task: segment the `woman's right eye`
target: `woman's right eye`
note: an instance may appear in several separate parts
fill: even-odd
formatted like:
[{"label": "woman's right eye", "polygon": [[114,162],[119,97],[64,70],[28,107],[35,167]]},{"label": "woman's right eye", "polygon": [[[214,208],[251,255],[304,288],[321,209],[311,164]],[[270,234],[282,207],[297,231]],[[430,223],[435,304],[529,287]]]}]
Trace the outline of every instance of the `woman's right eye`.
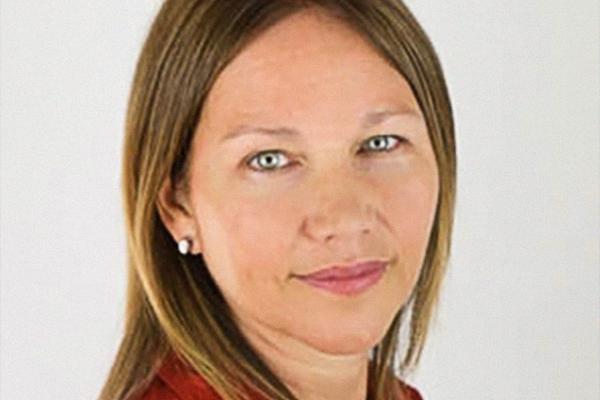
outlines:
[{"label": "woman's right eye", "polygon": [[270,173],[287,168],[290,163],[283,165],[281,163],[283,153],[278,150],[269,150],[265,151],[262,151],[258,153],[251,157],[247,163],[254,171],[261,172]]}]

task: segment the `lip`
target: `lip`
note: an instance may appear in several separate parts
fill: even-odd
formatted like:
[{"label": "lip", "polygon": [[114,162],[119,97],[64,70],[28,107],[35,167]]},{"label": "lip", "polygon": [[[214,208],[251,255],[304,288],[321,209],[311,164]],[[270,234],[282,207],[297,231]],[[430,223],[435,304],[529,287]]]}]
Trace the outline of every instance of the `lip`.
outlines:
[{"label": "lip", "polygon": [[368,289],[379,281],[389,265],[389,261],[373,261],[362,262],[346,266],[341,266],[335,265],[308,275],[303,275],[297,276],[299,279],[312,286],[338,294],[351,295],[356,295]]}]

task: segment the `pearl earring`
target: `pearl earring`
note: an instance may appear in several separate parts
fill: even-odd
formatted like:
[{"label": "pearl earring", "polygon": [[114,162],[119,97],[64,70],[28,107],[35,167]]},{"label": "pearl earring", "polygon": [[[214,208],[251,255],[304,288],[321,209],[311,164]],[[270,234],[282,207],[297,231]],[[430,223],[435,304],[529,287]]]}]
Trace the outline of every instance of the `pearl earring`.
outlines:
[{"label": "pearl earring", "polygon": [[178,249],[180,253],[184,255],[187,254],[190,249],[191,245],[191,241],[188,239],[183,239],[178,242]]}]

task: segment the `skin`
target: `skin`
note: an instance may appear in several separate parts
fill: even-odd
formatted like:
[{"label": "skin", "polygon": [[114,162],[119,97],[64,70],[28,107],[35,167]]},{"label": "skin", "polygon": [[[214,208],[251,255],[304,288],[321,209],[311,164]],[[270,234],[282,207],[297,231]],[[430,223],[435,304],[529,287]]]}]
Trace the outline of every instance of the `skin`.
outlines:
[{"label": "skin", "polygon": [[[419,276],[435,214],[438,192],[438,170],[423,114],[406,80],[360,36],[343,23],[309,9],[285,18],[254,40],[224,69],[208,95],[193,142],[189,197],[173,190],[167,179],[159,195],[159,213],[176,242],[187,236],[193,238],[192,254],[202,253],[209,270],[230,306],[243,333],[297,397],[304,400],[366,399],[368,351],[383,338],[393,318],[410,295]],[[394,259],[379,282],[360,295],[346,296],[316,289],[293,276],[313,272],[333,263],[343,264],[366,259]],[[296,136],[250,134],[223,141],[229,131],[242,124],[272,128],[286,126],[300,131]],[[367,129],[361,128],[361,117],[371,110],[414,111],[390,117]],[[400,143],[393,138],[377,141],[377,135],[399,135],[407,140]],[[259,158],[249,161],[258,151],[277,150]],[[372,150],[362,154],[359,146]]]}]

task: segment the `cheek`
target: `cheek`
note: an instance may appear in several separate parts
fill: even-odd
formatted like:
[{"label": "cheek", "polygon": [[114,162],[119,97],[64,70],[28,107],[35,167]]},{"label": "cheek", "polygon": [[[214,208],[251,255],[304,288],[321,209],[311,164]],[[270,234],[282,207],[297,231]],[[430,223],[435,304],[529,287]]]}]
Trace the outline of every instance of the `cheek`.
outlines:
[{"label": "cheek", "polygon": [[415,174],[398,181],[397,185],[390,186],[385,193],[386,214],[397,242],[397,247],[401,257],[405,258],[407,267],[417,273],[422,263],[428,242],[434,218],[437,199],[437,177],[430,174]]},{"label": "cheek", "polygon": [[[293,225],[291,214],[282,208],[281,201],[269,203],[248,197],[238,196],[225,196],[219,201],[212,218],[213,223],[209,225],[207,235],[212,236],[211,247],[220,249],[219,258],[214,262],[229,270],[228,281],[233,281],[235,286],[239,288],[244,287],[245,292],[249,288],[266,285],[274,280],[279,281],[285,278],[289,272],[284,261],[289,253],[285,238],[290,236]],[[229,260],[228,265],[223,265],[223,260]]]},{"label": "cheek", "polygon": [[397,203],[395,214],[396,225],[399,229],[399,233],[406,239],[414,238],[415,240],[419,240],[423,238],[431,225],[431,219],[435,206],[433,200],[434,200],[429,187],[417,181],[414,181],[409,185],[398,189],[398,193],[396,195]]}]

